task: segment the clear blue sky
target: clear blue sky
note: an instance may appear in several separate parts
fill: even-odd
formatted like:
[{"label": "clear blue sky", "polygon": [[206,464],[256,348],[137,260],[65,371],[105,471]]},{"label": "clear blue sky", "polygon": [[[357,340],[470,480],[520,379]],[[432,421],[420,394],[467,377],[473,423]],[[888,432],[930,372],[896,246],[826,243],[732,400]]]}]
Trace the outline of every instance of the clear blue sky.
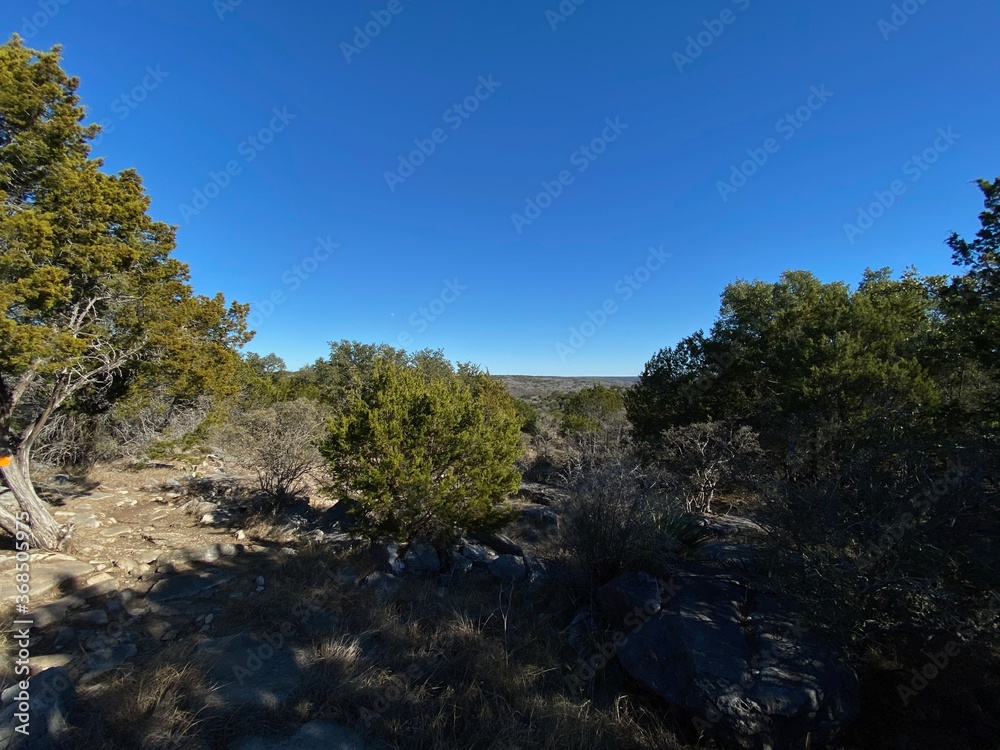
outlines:
[{"label": "clear blue sky", "polygon": [[[911,0],[897,4],[857,0],[832,3],[725,0],[697,3],[570,1],[520,2],[234,0],[4,0],[0,26],[40,49],[63,43],[66,70],[82,79],[80,92],[93,121],[106,121],[108,132],[94,149],[112,170],[135,166],[146,182],[154,217],[179,226],[177,256],[190,264],[196,290],[254,303],[255,352],[280,354],[293,369],[328,353],[327,341],[345,338],[443,349],[450,359],[478,362],[498,374],[633,375],[655,351],[713,322],[724,285],[737,278],[775,279],[786,268],[808,268],[825,280],[856,283],[865,267],[916,265],[925,274],[951,270],[947,234],[975,232],[982,198],[970,180],[1000,175],[1000,63],[995,52],[1000,6],[995,0]],[[890,205],[862,232],[846,230],[878,190]],[[400,166],[419,145],[432,154]],[[544,190],[549,185],[539,213],[525,207]]]}]

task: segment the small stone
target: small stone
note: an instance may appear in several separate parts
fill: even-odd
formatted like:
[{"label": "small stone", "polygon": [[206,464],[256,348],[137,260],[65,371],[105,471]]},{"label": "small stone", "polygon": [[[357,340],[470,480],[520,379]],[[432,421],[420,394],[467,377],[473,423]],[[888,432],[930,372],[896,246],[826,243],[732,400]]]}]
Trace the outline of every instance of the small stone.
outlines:
[{"label": "small stone", "polygon": [[263,587],[265,583],[265,580],[263,576],[258,576],[255,580],[255,584],[260,587]]}]

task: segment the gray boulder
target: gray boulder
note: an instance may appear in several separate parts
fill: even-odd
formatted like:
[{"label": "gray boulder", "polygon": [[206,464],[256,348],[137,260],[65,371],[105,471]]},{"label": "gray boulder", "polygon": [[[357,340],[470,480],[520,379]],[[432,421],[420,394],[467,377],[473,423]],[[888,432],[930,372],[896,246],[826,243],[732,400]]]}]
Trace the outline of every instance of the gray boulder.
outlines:
[{"label": "gray boulder", "polygon": [[475,534],[469,534],[469,539],[480,544],[485,545],[493,550],[498,554],[523,555],[523,549],[508,537],[500,534],[491,534],[477,533]]},{"label": "gray boulder", "polygon": [[522,580],[527,577],[527,572],[524,559],[523,557],[509,554],[503,554],[488,563],[487,563],[490,573],[501,580],[509,581]]},{"label": "gray boulder", "polygon": [[408,573],[420,575],[433,574],[440,572],[441,566],[439,555],[433,546],[428,543],[418,541],[410,544],[403,558],[404,570]]},{"label": "gray boulder", "polygon": [[[3,708],[0,714],[0,748],[14,750],[53,750],[58,747],[69,731],[70,719],[76,700],[76,692],[68,671],[62,667],[54,667],[40,672],[30,678],[27,690],[22,692],[19,684],[12,685],[2,693]],[[26,723],[22,709],[27,706],[31,706],[28,710],[28,736],[16,729]],[[24,695],[28,695],[28,702],[24,702]]]},{"label": "gray boulder", "polygon": [[555,510],[547,507],[533,507],[522,510],[521,515],[523,520],[538,528],[557,528],[559,523],[559,517]]},{"label": "gray boulder", "polygon": [[618,627],[628,627],[631,622],[630,615],[642,611],[652,615],[659,611],[661,606],[661,595],[660,586],[656,578],[645,572],[637,571],[623,574],[596,591],[601,608],[601,612],[607,621]]},{"label": "gray boulder", "polygon": [[[641,612],[627,628],[616,622],[625,637],[618,642],[617,653],[622,668],[629,676],[672,706],[689,712],[697,728],[726,744],[752,750],[796,750],[822,747],[859,715],[859,695],[856,674],[830,649],[817,642],[772,599],[755,594],[739,576],[693,564],[663,584],[638,574],[626,574],[604,586],[599,595],[603,610],[615,617]],[[649,604],[656,583],[657,608]]]},{"label": "gray boulder", "polygon": [[464,542],[460,548],[461,555],[468,559],[473,563],[477,563],[485,566],[488,562],[497,558],[498,554],[486,546],[470,542]]}]

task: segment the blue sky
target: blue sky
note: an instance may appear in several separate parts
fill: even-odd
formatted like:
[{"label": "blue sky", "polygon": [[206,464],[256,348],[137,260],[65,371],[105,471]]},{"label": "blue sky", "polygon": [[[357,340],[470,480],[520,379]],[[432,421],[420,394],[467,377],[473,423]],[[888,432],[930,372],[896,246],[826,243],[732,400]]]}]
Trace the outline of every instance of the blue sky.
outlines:
[{"label": "blue sky", "polygon": [[714,321],[721,290],[737,277],[773,280],[785,269],[807,268],[825,280],[856,283],[865,267],[916,265],[925,274],[952,270],[944,240],[951,231],[974,234],[982,197],[970,180],[1000,175],[1000,64],[995,53],[1000,7],[995,0],[807,3],[720,0],[691,4],[589,0],[510,3],[406,0],[325,2],[240,0],[5,0],[0,25],[37,49],[64,44],[64,67],[82,80],[80,92],[92,119],[107,129],[94,150],[112,171],[134,166],[145,179],[154,217],[179,226],[176,256],[190,264],[195,290],[253,303],[254,351],[278,353],[293,369],[328,353],[327,341],[347,338],[417,349],[442,347],[449,359],[478,362],[497,374],[636,375],[653,352]]}]

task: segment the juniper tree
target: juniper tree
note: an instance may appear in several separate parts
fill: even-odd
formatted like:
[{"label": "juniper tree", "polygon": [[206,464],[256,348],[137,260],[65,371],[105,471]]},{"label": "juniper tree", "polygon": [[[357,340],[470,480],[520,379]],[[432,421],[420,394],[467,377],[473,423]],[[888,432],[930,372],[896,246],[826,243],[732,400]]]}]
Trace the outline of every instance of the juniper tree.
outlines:
[{"label": "juniper tree", "polygon": [[[154,372],[178,398],[222,387],[235,364],[234,347],[249,340],[245,327],[247,306],[193,294],[186,265],[169,255],[175,247],[175,228],[149,218],[149,201],[138,174],[131,168],[112,175],[102,171],[102,160],[90,158],[89,141],[99,133],[99,126],[81,124],[85,114],[77,95],[78,79],[69,77],[60,66],[60,47],[47,52],[27,49],[16,35],[0,49],[0,298],[4,316],[0,324],[0,440],[9,444],[12,456],[2,475],[22,511],[28,512],[34,544],[55,549],[65,534],[31,484],[30,454],[44,426],[57,411],[99,393],[119,397]],[[16,517],[0,505],[0,527],[13,533]]]}]

